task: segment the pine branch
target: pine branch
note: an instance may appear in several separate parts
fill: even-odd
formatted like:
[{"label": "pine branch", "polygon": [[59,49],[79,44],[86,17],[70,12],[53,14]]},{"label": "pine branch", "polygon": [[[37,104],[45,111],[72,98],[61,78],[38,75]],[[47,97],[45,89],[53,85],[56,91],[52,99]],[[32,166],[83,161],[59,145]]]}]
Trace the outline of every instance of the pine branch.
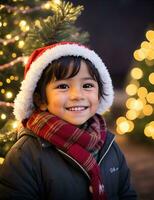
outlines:
[{"label": "pine branch", "polygon": [[62,2],[58,5],[57,6],[56,10],[54,6],[53,7],[53,15],[48,17],[47,19],[42,19],[40,20],[40,24],[36,26],[32,29],[29,32],[26,39],[24,49],[23,48],[24,52],[25,55],[29,55],[31,52],[37,48],[44,46],[53,44],[62,41],[71,41],[83,43],[87,42],[89,38],[89,34],[86,32],[82,32],[80,28],[77,28],[74,24],[77,19],[83,10],[83,6],[80,6],[74,7],[72,3],[66,2],[68,3]]},{"label": "pine branch", "polygon": [[8,63],[6,63],[2,65],[0,65],[0,71],[2,71],[8,68],[13,67],[16,63],[23,62],[24,62],[24,61],[26,57],[25,56],[21,56],[17,58]]}]

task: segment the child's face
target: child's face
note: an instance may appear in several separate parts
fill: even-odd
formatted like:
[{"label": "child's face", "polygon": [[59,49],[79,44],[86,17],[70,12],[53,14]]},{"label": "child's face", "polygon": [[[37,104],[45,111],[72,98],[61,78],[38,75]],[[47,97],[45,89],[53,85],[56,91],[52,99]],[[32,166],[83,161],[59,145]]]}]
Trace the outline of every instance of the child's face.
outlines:
[{"label": "child's face", "polygon": [[98,83],[94,80],[93,80],[88,71],[86,63],[82,60],[80,70],[77,75],[71,78],[62,80],[55,80],[57,81],[52,80],[51,82],[47,84],[46,88],[46,92],[47,100],[48,104],[42,104],[40,107],[41,110],[48,109],[49,112],[74,125],[81,125],[84,123],[91,117],[96,113],[99,104],[98,91]]}]

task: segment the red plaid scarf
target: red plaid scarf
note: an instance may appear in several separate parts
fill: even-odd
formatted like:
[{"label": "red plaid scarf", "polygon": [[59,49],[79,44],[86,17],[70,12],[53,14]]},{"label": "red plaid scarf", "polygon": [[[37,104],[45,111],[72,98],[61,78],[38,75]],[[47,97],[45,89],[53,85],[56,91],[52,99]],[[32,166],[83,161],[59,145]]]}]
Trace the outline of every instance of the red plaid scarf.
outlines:
[{"label": "red plaid scarf", "polygon": [[100,174],[100,169],[94,157],[90,152],[92,151],[99,150],[102,146],[106,138],[105,124],[103,118],[97,114],[89,120],[87,128],[83,127],[84,128],[79,128],[64,121],[56,116],[55,116],[48,112],[36,111],[30,116],[26,124],[26,127],[31,130],[37,135],[43,138],[65,152],[74,159],[86,170],[89,175],[91,179],[91,189],[93,200],[105,200],[106,196],[103,187],[102,178]]}]

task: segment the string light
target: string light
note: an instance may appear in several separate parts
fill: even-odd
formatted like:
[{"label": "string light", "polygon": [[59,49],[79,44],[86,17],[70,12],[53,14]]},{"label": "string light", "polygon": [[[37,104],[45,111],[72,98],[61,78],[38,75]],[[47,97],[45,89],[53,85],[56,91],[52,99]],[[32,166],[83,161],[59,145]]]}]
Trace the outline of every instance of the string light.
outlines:
[{"label": "string light", "polygon": [[137,61],[141,61],[145,59],[152,60],[154,59],[154,48],[153,50],[154,42],[154,31],[152,30],[150,30],[146,32],[146,37],[148,41],[149,39],[149,42],[147,41],[142,42],[141,44],[141,48],[136,50],[134,53],[134,57]]},{"label": "string light", "polygon": [[140,68],[136,67],[137,68],[133,68],[131,71],[131,74],[132,78],[137,79],[141,79],[143,76],[143,72]]},{"label": "string light", "polygon": [[13,97],[13,93],[11,91],[7,91],[5,95],[7,99],[11,99]]},{"label": "string light", "polygon": [[6,80],[6,83],[10,84],[11,82],[11,81],[8,77]]},{"label": "string light", "polygon": [[149,92],[151,93],[148,93],[146,97],[147,101],[151,104],[154,104],[154,92]]},{"label": "string light", "polygon": [[16,53],[12,53],[12,58],[16,58],[17,56],[17,54]]},{"label": "string light", "polygon": [[132,120],[134,120],[138,117],[139,113],[137,111],[133,110],[128,110],[126,114],[127,119]]},{"label": "string light", "polygon": [[22,39],[21,41],[18,42],[18,46],[20,49],[23,48],[23,47],[25,43]]},{"label": "string light", "polygon": [[13,129],[16,129],[18,126],[19,122],[18,121],[14,121],[12,124]]},{"label": "string light", "polygon": [[10,76],[10,80],[14,80],[15,77],[12,75]]},{"label": "string light", "polygon": [[11,39],[12,37],[12,35],[11,34],[7,34],[5,37],[8,39]]},{"label": "string light", "polygon": [[154,31],[152,30],[150,30],[146,32],[146,37],[149,41],[153,41],[154,39]]},{"label": "string light", "polygon": [[14,105],[14,103],[12,103],[0,101],[0,106],[9,107],[13,107]]},{"label": "string light", "polygon": [[20,57],[18,57],[12,61],[8,63],[1,65],[0,66],[0,71],[5,70],[3,69],[9,68],[13,66],[17,63],[22,62],[24,63],[26,59],[27,61],[27,57],[25,56],[26,57],[22,56]]},{"label": "string light", "polygon": [[144,115],[149,116],[153,113],[153,107],[151,105],[147,104],[148,105],[145,105],[143,109],[143,113]]},{"label": "string light", "polygon": [[124,134],[130,132],[134,129],[134,123],[130,120],[128,120],[124,117],[119,117],[116,122],[117,126],[117,132],[120,134]]},{"label": "string light", "polygon": [[4,94],[5,93],[5,89],[1,89],[1,93]]},{"label": "string light", "polygon": [[137,89],[138,89],[136,85],[134,84],[129,84],[126,88],[126,93],[131,96],[135,95],[137,93]]},{"label": "string light", "polygon": [[148,92],[146,88],[144,87],[140,87],[137,92],[138,96],[141,98],[145,98],[147,96]]},{"label": "string light", "polygon": [[6,119],[6,114],[2,113],[1,115],[1,119],[4,120]]},{"label": "string light", "polygon": [[144,134],[148,137],[152,137],[153,140],[154,138],[154,121],[153,121],[149,123],[148,123],[145,128],[144,130]]},{"label": "string light", "polygon": [[154,72],[150,74],[149,77],[149,82],[154,85]]},{"label": "string light", "polygon": [[[149,119],[151,119],[154,111],[154,92],[152,86],[153,84],[154,86],[154,74],[153,69],[151,73],[150,72],[151,69],[148,69],[147,73],[144,73],[144,68],[142,68],[142,63],[141,66],[134,66],[130,73],[131,78],[132,78],[130,82],[126,87],[126,91],[127,95],[132,96],[131,98],[129,97],[126,102],[126,108],[128,109],[125,115],[120,117],[116,120],[116,130],[118,134],[123,134],[128,133],[133,131],[135,126],[139,125],[134,123],[138,122],[135,120],[138,119],[139,121],[145,117],[149,117]],[[148,41],[143,41],[141,44],[140,48],[135,51],[134,52],[134,58],[138,61],[142,61],[144,60],[147,67],[153,67],[154,65],[154,30],[150,30],[146,32],[146,37]],[[145,136],[150,137],[154,140],[154,121],[153,121],[149,123],[142,122],[145,123],[144,134]],[[145,78],[144,75],[148,76],[148,81],[150,82],[147,82],[148,89],[142,85],[146,84],[142,78],[146,79]],[[149,75],[146,74],[149,72]],[[151,83],[151,88],[150,86]]]},{"label": "string light", "polygon": [[2,51],[0,51],[0,55],[3,55],[5,53]]}]

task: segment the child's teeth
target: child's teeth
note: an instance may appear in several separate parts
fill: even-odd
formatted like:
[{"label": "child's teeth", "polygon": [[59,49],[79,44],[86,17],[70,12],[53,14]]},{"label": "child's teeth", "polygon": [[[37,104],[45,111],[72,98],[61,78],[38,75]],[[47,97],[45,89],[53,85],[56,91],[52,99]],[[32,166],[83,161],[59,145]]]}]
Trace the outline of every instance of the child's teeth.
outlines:
[{"label": "child's teeth", "polygon": [[80,111],[85,109],[85,107],[73,107],[68,110],[75,111]]}]

